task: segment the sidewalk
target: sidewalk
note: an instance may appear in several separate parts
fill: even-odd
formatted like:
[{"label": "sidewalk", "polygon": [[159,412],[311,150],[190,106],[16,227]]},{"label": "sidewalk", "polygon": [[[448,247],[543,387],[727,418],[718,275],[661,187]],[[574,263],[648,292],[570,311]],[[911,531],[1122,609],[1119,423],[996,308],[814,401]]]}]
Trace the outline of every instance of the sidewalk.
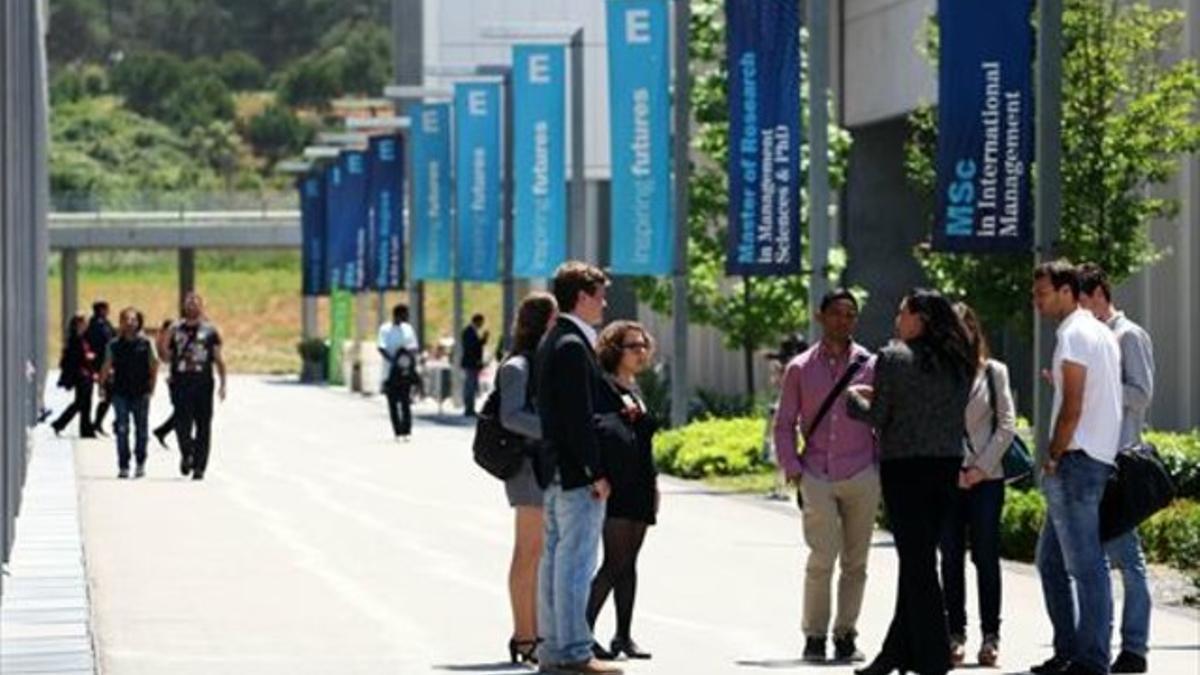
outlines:
[{"label": "sidewalk", "polygon": [[[178,453],[152,448],[147,479],[118,482],[112,442],[86,441],[75,445],[93,624],[101,672],[108,674],[529,672],[503,663],[510,623],[505,586],[513,521],[500,483],[476,468],[470,457],[470,427],[451,417],[436,422],[422,409],[411,444],[391,441],[383,402],[338,390],[307,387],[268,378],[235,377],[230,384],[230,400],[218,406],[213,459],[205,482],[184,481],[177,472]],[[630,673],[849,672],[849,668],[802,666],[799,627],[804,553],[798,516],[789,504],[716,493],[696,483],[665,479],[660,524],[649,533],[640,568],[634,634],[655,659],[626,666]],[[1049,631],[1037,578],[1027,565],[1006,565],[1002,673],[1017,673],[1049,656]],[[1200,673],[1200,623],[1195,612],[1160,610],[1154,614],[1152,673]],[[871,655],[878,648],[894,603],[896,560],[885,535],[878,537],[872,556],[860,647]],[[602,642],[612,636],[611,604],[597,626]],[[167,413],[163,403],[155,401],[152,423]]]}]

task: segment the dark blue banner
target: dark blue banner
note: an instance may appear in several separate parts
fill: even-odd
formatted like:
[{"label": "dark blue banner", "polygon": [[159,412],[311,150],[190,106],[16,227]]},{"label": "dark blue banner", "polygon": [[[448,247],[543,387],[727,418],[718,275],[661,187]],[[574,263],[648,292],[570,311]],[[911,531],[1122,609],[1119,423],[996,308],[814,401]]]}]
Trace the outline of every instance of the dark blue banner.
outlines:
[{"label": "dark blue banner", "polygon": [[498,277],[501,201],[501,130],[500,107],[501,87],[497,82],[458,83],[455,87],[455,142],[456,152],[457,278],[472,281],[495,281]]},{"label": "dark blue banner", "polygon": [[413,157],[412,172],[413,202],[411,212],[412,234],[411,266],[413,278],[419,280],[448,280],[452,278],[451,255],[451,184],[450,105],[445,103],[432,104],[415,104],[409,107],[412,124],[410,129],[411,147]]},{"label": "dark blue banner", "polygon": [[518,45],[513,48],[513,64],[514,238],[514,276],[520,278],[544,278],[552,276],[557,266],[565,260],[567,249],[567,215],[565,123],[566,95],[565,47],[561,45]]},{"label": "dark blue banner", "polygon": [[373,136],[369,141],[368,160],[369,227],[368,231],[366,277],[370,288],[376,290],[398,289],[403,287],[403,258],[402,218],[404,202],[404,164],[402,139],[399,135]]},{"label": "dark blue banner", "polygon": [[671,208],[670,67],[668,37],[668,12],[666,0],[609,0],[607,8],[611,170],[611,269],[618,274],[641,275],[670,275],[673,271],[675,231]]},{"label": "dark blue banner", "polygon": [[326,282],[331,291],[342,287],[342,276],[344,268],[341,252],[348,247],[341,245],[344,232],[342,214],[344,210],[341,205],[343,200],[344,175],[340,162],[335,160],[324,168],[325,209],[326,245],[325,252]]},{"label": "dark blue banner", "polygon": [[300,203],[302,254],[302,294],[306,296],[328,295],[329,291],[328,277],[325,258],[326,245],[324,172],[315,170],[297,179],[297,186]]},{"label": "dark blue banner", "polygon": [[798,2],[726,0],[730,124],[729,135],[729,229],[726,270],[729,275],[760,276],[793,275],[801,271],[800,210],[800,154],[802,139],[800,97],[800,15]]},{"label": "dark blue banner", "polygon": [[1034,111],[1031,68],[1034,40],[1031,22],[1032,0],[1006,0],[1002,2],[971,2],[939,0],[938,15],[940,41],[937,170],[937,207],[933,232],[933,249],[942,251],[994,253],[1030,251],[1032,243],[1032,207],[1030,174],[1034,147],[1033,125]]}]

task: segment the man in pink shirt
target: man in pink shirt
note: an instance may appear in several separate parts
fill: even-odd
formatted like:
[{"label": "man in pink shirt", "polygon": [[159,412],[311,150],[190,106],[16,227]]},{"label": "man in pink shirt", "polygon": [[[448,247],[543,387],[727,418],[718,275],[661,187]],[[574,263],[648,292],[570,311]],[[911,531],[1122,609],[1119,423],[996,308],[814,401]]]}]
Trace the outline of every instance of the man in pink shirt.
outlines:
[{"label": "man in pink shirt", "polygon": [[[779,463],[789,481],[797,485],[802,505],[805,540],[810,550],[806,568],[803,626],[806,642],[803,658],[809,662],[824,662],[831,615],[831,583],[835,564],[840,560],[837,615],[833,622],[834,660],[844,662],[863,661],[863,656],[856,647],[856,626],[863,600],[869,552],[880,493],[876,439],[870,427],[847,416],[844,391],[847,385],[872,383],[874,362],[869,351],[852,340],[859,314],[859,303],[849,291],[839,288],[825,295],[815,318],[822,328],[822,340],[787,364],[774,425],[774,440]],[[802,449],[797,438],[804,438]]]}]

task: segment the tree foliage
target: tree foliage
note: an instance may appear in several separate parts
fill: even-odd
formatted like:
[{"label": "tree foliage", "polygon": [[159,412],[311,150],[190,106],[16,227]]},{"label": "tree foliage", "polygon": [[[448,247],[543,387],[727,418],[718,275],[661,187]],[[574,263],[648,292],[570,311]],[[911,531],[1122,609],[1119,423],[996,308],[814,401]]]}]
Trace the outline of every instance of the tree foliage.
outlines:
[{"label": "tree foliage", "polygon": [[268,107],[250,120],[247,130],[247,138],[259,153],[267,157],[271,165],[287,155],[300,152],[313,136],[313,129],[302,121],[286,106],[275,104]]},{"label": "tree foliage", "polygon": [[[1169,52],[1178,45],[1184,18],[1182,11],[1152,9],[1144,3],[1110,3],[1091,0],[1066,0],[1063,18],[1062,211],[1057,253],[1074,260],[1098,262],[1118,284],[1161,256],[1148,236],[1151,222],[1176,215],[1178,204],[1152,190],[1170,180],[1177,171],[1180,155],[1200,150],[1200,127],[1196,122],[1196,102],[1200,93],[1200,71],[1193,60],[1170,61]],[[944,290],[970,296],[987,323],[996,327],[1027,323],[1030,255],[996,256],[921,252],[917,256],[932,281]],[[910,117],[912,133],[905,157],[909,180],[933,203],[937,133],[936,109],[924,106]],[[937,34],[935,25],[926,39],[927,57],[936,62]]]},{"label": "tree foliage", "polygon": [[333,98],[349,94],[362,95],[378,95],[391,79],[391,38],[388,30],[374,23],[351,19],[334,26],[322,39],[318,48],[295,63],[282,74],[277,85],[277,91],[281,100],[291,105],[324,107]]}]

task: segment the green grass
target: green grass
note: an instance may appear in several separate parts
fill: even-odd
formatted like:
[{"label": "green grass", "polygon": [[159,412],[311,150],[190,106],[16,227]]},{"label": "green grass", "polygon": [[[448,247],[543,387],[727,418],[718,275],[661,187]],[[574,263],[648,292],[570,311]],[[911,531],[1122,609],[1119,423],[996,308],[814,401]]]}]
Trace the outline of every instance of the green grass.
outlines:
[{"label": "green grass", "polygon": [[732,476],[712,476],[702,479],[705,484],[720,490],[736,493],[757,494],[768,494],[774,489],[778,479],[775,471],[755,473]]}]

